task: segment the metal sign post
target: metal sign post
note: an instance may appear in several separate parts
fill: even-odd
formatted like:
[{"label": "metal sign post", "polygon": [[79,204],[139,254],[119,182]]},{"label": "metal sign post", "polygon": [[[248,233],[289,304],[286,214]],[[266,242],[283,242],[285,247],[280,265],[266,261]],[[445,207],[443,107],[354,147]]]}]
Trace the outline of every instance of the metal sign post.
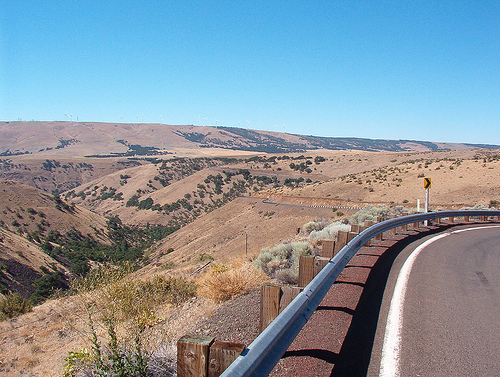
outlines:
[{"label": "metal sign post", "polygon": [[[428,213],[429,209],[429,200],[431,184],[431,178],[424,178],[425,197],[424,212],[424,213]],[[425,220],[424,223],[425,226],[427,226],[429,221]]]}]

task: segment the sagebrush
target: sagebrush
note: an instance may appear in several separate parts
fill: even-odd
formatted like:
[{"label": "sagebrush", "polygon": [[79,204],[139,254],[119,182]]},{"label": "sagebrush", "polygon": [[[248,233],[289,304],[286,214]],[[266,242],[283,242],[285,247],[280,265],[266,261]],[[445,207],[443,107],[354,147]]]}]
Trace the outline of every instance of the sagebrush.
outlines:
[{"label": "sagebrush", "polygon": [[302,241],[300,242],[296,242],[282,243],[269,248],[262,249],[259,255],[254,261],[254,265],[261,270],[267,275],[280,281],[287,284],[296,284],[298,279],[298,264],[301,255],[314,255],[314,251],[311,245],[306,241]]}]

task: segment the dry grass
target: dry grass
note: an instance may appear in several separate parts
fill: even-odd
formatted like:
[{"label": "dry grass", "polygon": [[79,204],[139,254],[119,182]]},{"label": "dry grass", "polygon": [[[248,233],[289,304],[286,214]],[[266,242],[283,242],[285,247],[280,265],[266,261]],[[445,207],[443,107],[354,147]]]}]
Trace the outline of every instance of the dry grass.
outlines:
[{"label": "dry grass", "polygon": [[[159,307],[166,305],[176,306],[193,297],[196,289],[193,283],[185,279],[160,276],[155,276],[145,281],[133,277],[130,273],[130,264],[119,267],[107,265],[74,286],[80,290],[81,310],[84,315],[87,329],[84,334],[88,348],[70,351],[66,360],[65,376],[72,376],[76,373],[88,373],[92,371],[98,375],[129,375],[146,376],[152,365],[159,357],[172,359],[172,355],[158,354],[158,347],[166,340],[162,337],[158,337],[157,326],[166,320],[158,315]],[[165,368],[159,375],[169,375],[172,367]]]},{"label": "dry grass", "polygon": [[253,288],[260,286],[268,277],[261,271],[256,268],[249,262],[237,262],[229,266],[223,265],[217,265],[211,268],[198,282],[198,295],[209,298],[219,303],[248,292]]}]

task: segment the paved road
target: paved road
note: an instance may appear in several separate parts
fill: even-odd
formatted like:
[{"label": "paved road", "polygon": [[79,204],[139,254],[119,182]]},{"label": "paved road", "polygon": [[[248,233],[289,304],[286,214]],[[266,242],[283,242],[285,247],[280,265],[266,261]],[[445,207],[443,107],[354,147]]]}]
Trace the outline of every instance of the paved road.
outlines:
[{"label": "paved road", "polygon": [[[433,235],[405,248],[396,259],[390,274],[380,313],[379,322],[372,351],[372,358],[368,371],[369,376],[431,376],[500,376],[500,226],[482,226],[470,231],[470,227],[451,228],[441,237]],[[392,299],[395,286],[397,292],[403,292],[404,300]],[[401,269],[412,271],[405,280],[400,273]]]}]

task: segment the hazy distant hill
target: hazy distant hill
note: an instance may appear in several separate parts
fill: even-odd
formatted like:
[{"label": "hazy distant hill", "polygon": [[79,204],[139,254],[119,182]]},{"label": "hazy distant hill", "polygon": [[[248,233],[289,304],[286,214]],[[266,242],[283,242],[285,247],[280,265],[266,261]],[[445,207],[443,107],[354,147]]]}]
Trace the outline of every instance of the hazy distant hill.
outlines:
[{"label": "hazy distant hill", "polygon": [[26,154],[45,156],[85,156],[118,157],[145,155],[161,155],[181,149],[218,148],[233,150],[274,153],[289,153],[320,149],[337,150],[349,149],[369,151],[421,151],[455,149],[498,148],[499,146],[492,145],[457,143],[446,143],[404,140],[379,140],[359,138],[346,138],[307,136],[230,127],[208,127],[181,125],[101,123],[95,122],[33,122],[13,121],[15,122],[0,122],[0,156],[8,156]]}]

